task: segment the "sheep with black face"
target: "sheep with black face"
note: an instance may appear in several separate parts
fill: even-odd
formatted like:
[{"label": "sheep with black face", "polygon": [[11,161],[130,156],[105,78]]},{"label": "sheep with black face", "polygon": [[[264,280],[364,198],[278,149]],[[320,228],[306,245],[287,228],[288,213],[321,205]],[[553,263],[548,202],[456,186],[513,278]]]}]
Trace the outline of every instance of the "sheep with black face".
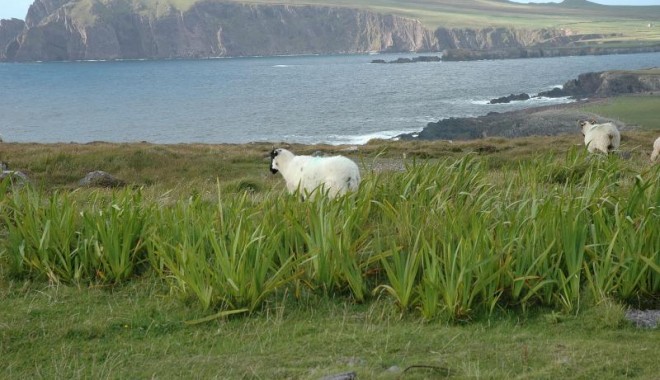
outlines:
[{"label": "sheep with black face", "polygon": [[288,191],[293,194],[298,189],[305,196],[319,190],[327,192],[328,196],[332,198],[358,189],[361,180],[359,169],[356,163],[344,156],[321,157],[302,155],[296,155],[288,150],[282,148],[272,149],[270,154],[271,160],[270,169],[273,174],[280,172],[285,180]]}]

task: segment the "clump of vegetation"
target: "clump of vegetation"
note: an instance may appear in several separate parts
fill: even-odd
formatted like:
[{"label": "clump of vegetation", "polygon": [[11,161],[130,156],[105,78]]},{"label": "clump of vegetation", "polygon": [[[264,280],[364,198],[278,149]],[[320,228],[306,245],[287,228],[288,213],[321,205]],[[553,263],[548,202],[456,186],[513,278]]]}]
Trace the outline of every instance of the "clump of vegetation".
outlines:
[{"label": "clump of vegetation", "polygon": [[96,192],[83,203],[79,194],[56,191],[49,195],[28,188],[10,193],[8,185],[2,188],[2,247],[10,276],[66,284],[122,284],[148,273],[168,283],[172,293],[193,301],[212,315],[256,311],[287,293],[301,298],[305,293],[344,298],[361,304],[389,297],[399,313],[419,315],[425,319],[468,320],[502,309],[527,310],[544,307],[571,315],[583,307],[585,293],[593,303],[612,298],[621,302],[648,298],[660,292],[660,230],[656,227],[660,212],[660,166],[637,171],[626,169],[620,157],[587,157],[583,150],[572,149],[561,159],[548,155],[521,164],[515,169],[502,168],[501,177],[492,177],[485,158],[479,154],[409,164],[404,171],[368,174],[359,192],[332,201],[323,196],[301,203],[299,197],[238,184],[234,193],[223,192],[218,184],[214,201],[200,193],[163,203],[161,198],[146,197],[141,190],[124,189],[108,193]]},{"label": "clump of vegetation", "polygon": [[[7,365],[0,368],[0,377],[38,377],[47,372],[68,378],[89,377],[249,377],[316,378],[354,370],[360,378],[390,378],[447,373],[461,377],[564,376],[617,378],[623,376],[653,377],[657,371],[656,332],[633,328],[623,319],[628,306],[658,307],[659,165],[652,166],[643,147],[656,132],[626,132],[623,149],[632,152],[628,156],[588,157],[578,136],[570,149],[571,136],[522,138],[514,142],[489,139],[484,143],[498,148],[489,152],[477,152],[481,143],[445,142],[373,142],[348,153],[361,165],[364,179],[358,192],[332,201],[321,197],[305,202],[287,194],[281,179],[268,172],[269,144],[228,145],[72,144],[4,144],[0,158],[28,174],[33,185],[15,189],[6,181],[0,187],[0,356]],[[132,186],[114,189],[77,188],[77,181],[91,170],[106,170]],[[347,154],[342,146],[294,146],[295,151]],[[135,352],[141,352],[145,360],[135,361]],[[145,162],[135,165],[136,151]],[[50,358],[35,364],[34,356]]]}]

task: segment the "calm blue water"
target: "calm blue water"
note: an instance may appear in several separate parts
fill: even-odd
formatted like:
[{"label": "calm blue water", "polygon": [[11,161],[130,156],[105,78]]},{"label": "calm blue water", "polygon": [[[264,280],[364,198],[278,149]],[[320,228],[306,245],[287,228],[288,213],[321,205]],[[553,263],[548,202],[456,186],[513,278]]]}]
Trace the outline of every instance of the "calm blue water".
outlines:
[{"label": "calm blue water", "polygon": [[404,132],[420,131],[428,122],[450,117],[471,116],[567,101],[563,100],[533,100],[505,105],[487,105],[490,98],[523,92],[533,94],[558,86],[584,72],[660,66],[660,53],[644,54],[485,61],[399,64],[370,64],[372,59],[393,60],[410,54],[276,57],[178,61],[139,61],[0,64],[0,133],[7,142],[84,142],[99,141],[122,142],[145,141],[156,143],[242,143],[254,141],[349,144],[361,144],[374,137],[392,137]]}]

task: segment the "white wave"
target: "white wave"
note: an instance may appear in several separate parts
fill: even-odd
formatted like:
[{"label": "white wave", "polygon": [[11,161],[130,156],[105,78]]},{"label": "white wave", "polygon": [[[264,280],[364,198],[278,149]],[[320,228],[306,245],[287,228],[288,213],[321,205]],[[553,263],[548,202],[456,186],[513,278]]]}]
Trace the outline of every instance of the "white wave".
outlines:
[{"label": "white wave", "polygon": [[530,98],[526,100],[513,100],[509,102],[505,103],[496,103],[492,104],[490,103],[491,99],[486,100],[484,99],[478,99],[480,100],[473,99],[469,100],[470,103],[476,105],[483,105],[497,107],[501,107],[515,105],[519,105],[528,104],[532,106],[536,104],[557,104],[570,103],[576,101],[568,97],[546,97],[534,95],[530,95]]},{"label": "white wave", "polygon": [[558,104],[571,103],[576,101],[576,100],[569,97],[542,97],[537,96],[530,98],[527,102],[535,103],[552,104]]},{"label": "white wave", "polygon": [[413,133],[417,133],[421,132],[422,128],[415,128],[417,129],[397,130],[381,131],[360,135],[330,135],[325,143],[332,145],[343,145],[347,144],[358,145],[362,145],[366,144],[371,140],[377,139],[392,140],[398,140],[397,137],[403,134]]},{"label": "white wave", "polygon": [[290,67],[290,65],[282,64],[276,64],[278,65],[273,65],[273,67],[282,68]]}]

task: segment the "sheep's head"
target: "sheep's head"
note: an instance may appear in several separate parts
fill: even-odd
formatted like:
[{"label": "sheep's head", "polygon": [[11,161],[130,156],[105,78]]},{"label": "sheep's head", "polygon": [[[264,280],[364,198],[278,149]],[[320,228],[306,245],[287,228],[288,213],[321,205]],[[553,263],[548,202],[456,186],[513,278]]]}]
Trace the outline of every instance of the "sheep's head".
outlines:
[{"label": "sheep's head", "polygon": [[582,120],[577,122],[581,130],[582,135],[585,136],[587,130],[592,126],[596,124],[595,120],[590,120],[588,121]]},{"label": "sheep's head", "polygon": [[276,174],[279,170],[279,166],[277,158],[281,151],[281,149],[273,149],[270,153],[271,160],[270,167],[270,171],[274,174]]}]

